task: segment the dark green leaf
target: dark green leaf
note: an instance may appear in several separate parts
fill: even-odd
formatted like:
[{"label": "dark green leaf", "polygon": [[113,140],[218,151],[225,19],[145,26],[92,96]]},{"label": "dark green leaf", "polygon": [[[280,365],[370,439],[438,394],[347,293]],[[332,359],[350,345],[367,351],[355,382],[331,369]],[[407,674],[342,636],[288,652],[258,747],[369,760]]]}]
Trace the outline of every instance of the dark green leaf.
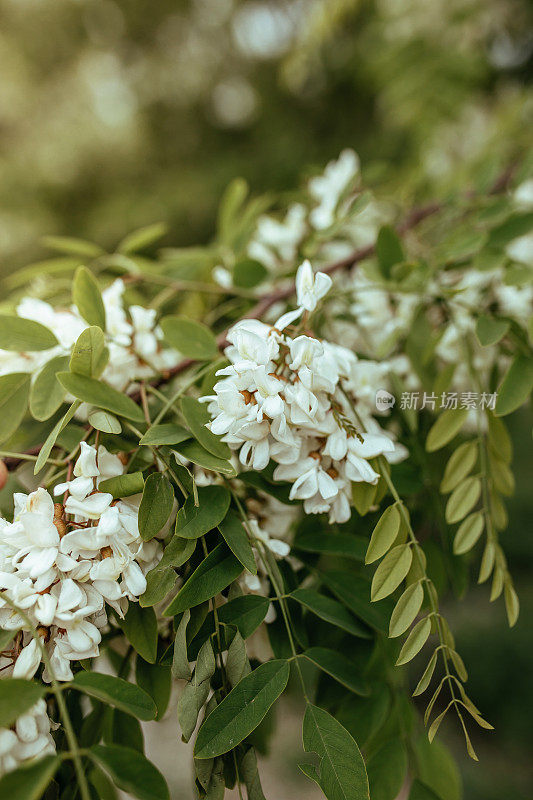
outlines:
[{"label": "dark green leaf", "polygon": [[320,573],[320,577],[328,588],[335,594],[340,601],[358,617],[373,628],[387,634],[389,617],[385,604],[379,607],[370,604],[370,586],[368,582],[348,571],[331,571],[327,572]]},{"label": "dark green leaf", "polygon": [[117,677],[101,673],[84,671],[80,671],[75,675],[71,685],[75,689],[134,716],[141,720],[153,720],[156,715],[156,707],[151,697],[144,691],[135,685]]},{"label": "dark green leaf", "polygon": [[313,647],[304,651],[303,656],[337,681],[355,693],[361,695],[369,695],[369,690],[368,685],[356,673],[356,668],[355,664],[343,655],[331,649],[320,647]]},{"label": "dark green leaf", "polygon": [[227,603],[218,607],[217,611],[220,622],[230,625],[235,625],[244,639],[248,638],[259,626],[266,616],[270,603],[268,598],[258,595],[244,595],[231,600]]},{"label": "dark green leaf", "polygon": [[204,448],[196,441],[188,441],[178,444],[175,448],[185,459],[205,469],[220,473],[229,477],[234,477],[236,473],[232,465],[228,460],[219,458],[215,456]]},{"label": "dark green leaf", "polygon": [[218,526],[221,533],[227,544],[234,554],[245,568],[252,574],[257,574],[257,568],[252,548],[248,539],[247,533],[241,520],[236,514],[230,513],[225,518]]},{"label": "dark green leaf", "polygon": [[4,775],[0,780],[0,797],[11,800],[40,800],[55,774],[61,763],[60,757],[48,755],[33,762],[26,766],[20,767]]},{"label": "dark green leaf", "polygon": [[330,555],[336,555],[346,558],[351,558],[358,561],[364,561],[365,554],[367,546],[367,541],[364,537],[346,534],[339,534],[329,533],[326,537],[320,532],[307,532],[296,537],[293,545],[293,549]]},{"label": "dark green leaf", "polygon": [[193,495],[189,496],[183,507],[179,510],[176,520],[175,533],[184,539],[196,539],[218,526],[227,514],[230,502],[230,493],[225,487],[214,485],[198,488],[198,506],[195,505]]},{"label": "dark green leaf", "polygon": [[249,289],[253,288],[262,282],[266,277],[268,273],[267,269],[258,261],[251,259],[244,259],[235,265],[233,273],[233,279],[235,286]]},{"label": "dark green leaf", "polygon": [[0,682],[0,728],[9,728],[15,721],[20,716],[30,709],[37,701],[43,697],[46,691],[46,687],[33,681],[14,678],[3,678]]},{"label": "dark green leaf", "polygon": [[308,703],[303,721],[303,741],[306,752],[316,752],[321,760],[316,777],[311,773],[310,777],[316,780],[328,800],[369,800],[369,787],[364,761],[355,741],[344,727],[326,711]]},{"label": "dark green leaf", "polygon": [[117,621],[127,639],[137,653],[150,663],[155,663],[157,655],[157,651],[158,633],[156,616],[153,608],[143,608],[137,603],[130,603],[127,613],[123,619],[117,617]]},{"label": "dark green leaf", "polygon": [[90,750],[91,757],[108,772],[118,787],[139,800],[170,800],[169,792],[164,778],[156,767],[141,754],[129,748],[116,745],[94,745]]},{"label": "dark green leaf", "polygon": [[503,319],[499,319],[485,315],[478,316],[476,324],[476,335],[479,342],[482,346],[490,346],[495,344],[506,334],[509,329],[510,325],[509,321]]},{"label": "dark green leaf", "polygon": [[180,406],[182,413],[189,428],[194,437],[200,444],[205,449],[218,458],[225,459],[229,459],[231,455],[231,451],[227,444],[209,430],[206,425],[211,419],[210,415],[205,405],[192,397],[183,397],[180,402]]},{"label": "dark green leaf", "polygon": [[174,501],[174,492],[171,484],[166,476],[157,472],[149,475],[145,484],[139,510],[138,522],[140,535],[144,541],[148,541],[158,534],[167,522],[173,509]]},{"label": "dark green leaf", "polygon": [[390,226],[386,225],[381,227],[378,236],[376,244],[376,253],[378,260],[381,273],[385,278],[389,278],[391,273],[391,268],[395,265],[405,260],[405,258],[401,242],[395,230]]},{"label": "dark green leaf", "polygon": [[0,443],[5,441],[17,430],[25,415],[27,409],[30,390],[30,375],[26,373],[13,373],[0,376]]},{"label": "dark green leaf", "polygon": [[205,558],[182,587],[174,599],[164,612],[164,616],[171,616],[201,603],[214,597],[239,576],[242,571],[242,565],[229,550],[226,545],[221,543]]},{"label": "dark green leaf", "polygon": [[157,708],[157,714],[156,719],[162,719],[167,708],[170,696],[171,686],[171,672],[170,667],[157,664],[150,664],[139,656],[136,658],[136,679],[137,683],[154,701]]},{"label": "dark green leaf", "polygon": [[369,631],[358,623],[346,609],[342,604],[311,589],[300,588],[293,591],[290,596],[320,618],[350,633],[355,636],[363,638],[370,638],[371,635]]},{"label": "dark green leaf", "polygon": [[368,761],[367,766],[370,791],[372,800],[395,800],[400,792],[407,772],[408,764],[407,754],[404,744],[397,739],[386,743],[379,748]]},{"label": "dark green leaf", "polygon": [[256,728],[265,716],[268,710],[284,690],[289,676],[289,663],[283,660],[275,660],[262,664],[242,679],[204,721],[198,733],[194,751],[194,757],[204,759],[223,754],[234,748]]}]

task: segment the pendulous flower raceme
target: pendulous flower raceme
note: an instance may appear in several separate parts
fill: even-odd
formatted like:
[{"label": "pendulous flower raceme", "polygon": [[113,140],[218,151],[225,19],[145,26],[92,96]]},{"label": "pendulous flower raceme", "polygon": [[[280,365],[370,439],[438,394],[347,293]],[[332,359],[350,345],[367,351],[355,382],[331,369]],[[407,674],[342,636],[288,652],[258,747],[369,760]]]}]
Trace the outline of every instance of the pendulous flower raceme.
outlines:
[{"label": "pendulous flower raceme", "polygon": [[[214,395],[203,397],[212,418],[210,430],[224,439],[233,451],[238,451],[241,465],[260,472],[272,459],[276,464],[274,479],[291,483],[290,499],[302,499],[305,512],[309,514],[329,513],[330,522],[345,522],[351,517],[351,482],[377,483],[379,476],[369,461],[382,454],[391,461],[402,459],[404,452],[371,416],[369,406],[358,397],[358,374],[368,374],[369,363],[358,360],[354,353],[339,345],[315,338],[304,331],[310,315],[331,286],[331,278],[323,273],[313,273],[310,263],[306,260],[298,270],[296,281],[298,308],[284,314],[271,327],[257,320],[242,320],[228,332],[229,345],[224,352],[231,364],[216,373],[223,378],[214,387]],[[361,418],[364,428],[350,421],[353,405]],[[297,328],[293,324],[301,318],[302,322]]]}]

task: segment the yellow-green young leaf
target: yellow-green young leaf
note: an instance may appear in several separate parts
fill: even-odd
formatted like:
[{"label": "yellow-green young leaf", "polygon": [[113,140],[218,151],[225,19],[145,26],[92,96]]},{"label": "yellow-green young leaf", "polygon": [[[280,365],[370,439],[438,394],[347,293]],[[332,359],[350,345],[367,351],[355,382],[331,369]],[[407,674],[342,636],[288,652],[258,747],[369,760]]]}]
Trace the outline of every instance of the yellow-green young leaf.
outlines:
[{"label": "yellow-green young leaf", "polygon": [[510,324],[508,320],[494,318],[487,315],[482,315],[477,319],[476,326],[476,335],[479,342],[482,346],[490,346],[496,344],[509,330]]},{"label": "yellow-green young leaf", "polygon": [[478,579],[478,583],[484,583],[490,576],[494,567],[496,552],[495,546],[492,541],[488,541],[485,546],[480,567],[480,573]]},{"label": "yellow-green young leaf", "polygon": [[510,627],[513,627],[518,618],[519,612],[519,600],[516,592],[509,578],[505,582],[504,591],[504,595],[506,610]]},{"label": "yellow-green young leaf", "polygon": [[505,506],[500,496],[495,491],[490,491],[491,507],[493,522],[496,529],[502,531],[507,528],[508,518]]},{"label": "yellow-green young leaf", "polygon": [[456,671],[461,681],[466,682],[468,679],[468,674],[462,658],[453,648],[448,649],[448,653],[452,661]]},{"label": "yellow-green young leaf", "polygon": [[188,397],[183,397],[180,403],[182,413],[189,428],[194,437],[200,444],[204,448],[218,458],[227,459],[231,458],[231,451],[228,445],[206,427],[206,423],[210,421],[211,417],[205,405],[194,398]]},{"label": "yellow-green young leaf", "polygon": [[72,299],[82,317],[92,326],[97,326],[105,331],[106,323],[106,316],[105,309],[99,287],[97,282],[91,271],[83,266],[79,266],[75,273],[72,290]]},{"label": "yellow-green young leaf", "polygon": [[26,373],[12,373],[0,377],[0,443],[5,441],[16,431],[23,419],[27,409],[30,390],[30,375]]},{"label": "yellow-green young leaf", "polygon": [[424,714],[424,725],[428,724],[433,708],[439,696],[443,686],[445,682],[441,681],[437,686],[429,702]]},{"label": "yellow-green young leaf", "polygon": [[533,359],[520,355],[515,358],[498,389],[495,411],[495,415],[499,417],[509,414],[521,406],[529,397],[533,389]]},{"label": "yellow-green young leaf", "polygon": [[417,696],[421,694],[426,690],[430,683],[437,663],[438,651],[435,651],[432,655],[429,662],[414,691],[412,696]]},{"label": "yellow-green young leaf", "polygon": [[207,326],[183,316],[173,315],[162,318],[161,325],[164,337],[168,344],[175,349],[185,357],[197,360],[207,360],[215,358],[218,353],[218,349],[215,337]]},{"label": "yellow-green young leaf", "polygon": [[99,378],[106,366],[109,358],[109,352],[105,344],[104,334],[99,326],[90,326],[81,333],[73,347],[69,367],[71,372],[93,378]]},{"label": "yellow-green young leaf", "polygon": [[233,749],[257,727],[273,704],[284,690],[289,677],[289,663],[284,660],[274,660],[262,664],[240,681],[204,721],[199,730],[194,749],[195,758],[205,759],[221,755]]},{"label": "yellow-green young leaf", "polygon": [[72,237],[49,235],[43,237],[41,241],[45,247],[58,252],[79,256],[83,258],[96,258],[104,254],[104,252],[101,247],[87,240]]},{"label": "yellow-green young leaf", "polygon": [[158,534],[167,522],[173,509],[174,501],[174,491],[168,479],[162,473],[152,473],[146,480],[139,509],[138,522],[140,535],[144,541],[148,541]]},{"label": "yellow-green young leaf", "polygon": [[504,421],[490,413],[488,415],[488,440],[490,449],[498,458],[506,463],[510,463],[512,459],[512,443]]},{"label": "yellow-green young leaf", "polygon": [[58,341],[52,331],[38,322],[20,317],[0,314],[0,349],[22,353],[47,350],[58,345]]},{"label": "yellow-green young leaf", "polygon": [[390,595],[398,587],[409,571],[412,560],[412,554],[410,546],[403,544],[394,547],[385,557],[378,567],[374,575],[371,588],[371,600],[376,601],[384,598]]},{"label": "yellow-green young leaf", "polygon": [[446,707],[435,719],[432,723],[428,731],[428,739],[430,743],[432,742],[451,704],[451,701]]},{"label": "yellow-green young leaf", "polygon": [[110,478],[100,482],[99,487],[99,491],[111,494],[115,499],[130,496],[141,493],[144,487],[144,480],[142,472],[135,472],[133,473],[128,473]]},{"label": "yellow-green young leaf", "polygon": [[[47,460],[60,432],[66,427],[73,417],[80,404],[79,401],[75,401],[70,407],[65,414],[56,424],[43,444],[37,458],[34,469],[34,475],[37,475],[39,471],[43,468]],[[0,385],[2,380],[0,377]]]},{"label": "yellow-green young leaf", "polygon": [[424,597],[423,587],[421,582],[416,582],[407,588],[400,597],[391,616],[389,631],[389,636],[393,638],[401,635],[408,629],[418,614],[422,605]]},{"label": "yellow-green young leaf", "polygon": [[478,501],[481,493],[481,482],[479,478],[475,477],[470,477],[465,480],[453,491],[448,500],[445,512],[446,521],[450,524],[458,522],[464,518],[472,509]]},{"label": "yellow-green young leaf", "polygon": [[415,657],[425,644],[431,632],[431,618],[428,616],[417,623],[410,632],[400,652],[395,666],[399,666],[407,663]]},{"label": "yellow-green young leaf", "polygon": [[117,252],[127,254],[135,253],[152,245],[167,233],[167,224],[159,222],[141,228],[134,231],[127,235],[119,244],[117,248]]},{"label": "yellow-green young leaf", "polygon": [[446,409],[438,418],[432,426],[428,434],[426,442],[426,451],[433,452],[443,447],[447,444],[458,434],[464,423],[468,414],[468,409]]},{"label": "yellow-green young leaf", "polygon": [[372,563],[386,554],[394,542],[397,536],[400,526],[400,513],[396,505],[392,505],[385,510],[375,527],[370,540],[365,559],[366,564]]},{"label": "yellow-green young leaf", "polygon": [[144,416],[141,408],[127,395],[116,390],[104,383],[89,377],[74,373],[65,372],[57,374],[58,379],[65,389],[80,400],[108,411],[135,422],[144,422]]},{"label": "yellow-green young leaf", "polygon": [[56,380],[56,373],[68,369],[69,359],[65,356],[57,356],[46,363],[37,375],[31,387],[29,402],[30,412],[35,419],[39,421],[43,421],[48,419],[56,412],[63,402],[66,393],[64,387]]},{"label": "yellow-green young leaf", "polygon": [[120,434],[122,430],[121,424],[117,418],[109,412],[100,410],[94,410],[89,414],[88,419],[89,424],[94,428],[104,433],[115,434]]},{"label": "yellow-green young leaf", "polygon": [[426,576],[427,559],[423,550],[418,544],[412,544],[413,558],[411,567],[406,580],[407,585],[410,585],[416,581],[423,580]]},{"label": "yellow-green young leaf", "polygon": [[515,482],[513,473],[507,464],[497,458],[490,452],[490,472],[495,489],[504,496],[509,496],[513,495],[515,488]]},{"label": "yellow-green young leaf", "polygon": [[231,241],[232,230],[239,216],[244,202],[248,194],[248,186],[246,181],[242,178],[235,178],[228,185],[221,199],[218,212],[218,220],[217,229],[219,238],[224,242]]},{"label": "yellow-green young leaf", "polygon": [[478,454],[478,449],[476,441],[470,441],[462,444],[457,448],[448,461],[440,487],[441,493],[449,493],[458,486],[461,482],[472,470],[477,460]]},{"label": "yellow-green young leaf", "polygon": [[369,800],[369,785],[364,760],[355,741],[346,729],[324,709],[307,703],[303,726],[303,741],[305,752],[315,752],[320,760],[318,770],[308,764],[311,770],[305,774],[318,783],[328,800]]},{"label": "yellow-green young leaf", "polygon": [[460,555],[469,551],[476,543],[480,537],[484,528],[484,516],[480,510],[469,515],[461,524],[455,535],[453,546],[453,550],[456,555]]},{"label": "yellow-green young leaf", "polygon": [[489,600],[492,602],[496,600],[501,594],[503,590],[504,586],[505,573],[497,564],[493,572],[493,577],[490,596]]},{"label": "yellow-green young leaf", "polygon": [[60,757],[47,755],[36,760],[30,760],[28,764],[20,767],[4,775],[0,780],[0,797],[12,800],[40,800],[44,795],[45,790],[49,785],[61,763]]}]

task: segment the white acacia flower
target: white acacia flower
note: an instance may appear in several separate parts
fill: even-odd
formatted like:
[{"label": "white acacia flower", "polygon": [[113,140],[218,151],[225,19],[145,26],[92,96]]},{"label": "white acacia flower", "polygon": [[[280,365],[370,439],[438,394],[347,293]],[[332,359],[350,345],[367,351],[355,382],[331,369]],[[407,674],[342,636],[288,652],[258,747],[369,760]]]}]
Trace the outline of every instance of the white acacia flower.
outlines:
[{"label": "white acacia flower", "polygon": [[30,709],[18,718],[11,729],[0,728],[0,777],[24,764],[31,759],[41,758],[46,755],[55,753],[55,744],[50,732],[51,724],[47,713],[45,700],[41,699]]}]

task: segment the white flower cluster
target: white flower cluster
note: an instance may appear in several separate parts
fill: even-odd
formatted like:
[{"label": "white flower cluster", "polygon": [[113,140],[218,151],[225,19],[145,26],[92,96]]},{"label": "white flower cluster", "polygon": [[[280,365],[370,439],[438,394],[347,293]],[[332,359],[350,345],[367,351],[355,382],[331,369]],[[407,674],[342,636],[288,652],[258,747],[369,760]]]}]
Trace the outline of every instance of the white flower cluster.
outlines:
[{"label": "white flower cluster", "polygon": [[[331,285],[331,279],[323,273],[314,274],[308,261],[298,269],[296,285],[298,308],[285,314],[271,327],[257,320],[242,320],[229,331],[226,355],[232,364],[216,373],[224,378],[213,387],[215,394],[205,398],[212,420],[209,425],[212,432],[222,436],[232,449],[239,452],[240,462],[246,467],[262,471],[271,459],[277,463],[274,474],[275,479],[292,483],[290,498],[303,500],[306,513],[329,513],[331,522],[345,522],[350,518],[351,482],[377,483],[379,476],[368,460],[382,454],[394,460],[400,454],[390,436],[381,430],[375,420],[369,425],[368,407],[363,406],[365,428],[372,427],[372,434],[360,431],[349,422],[351,401],[358,406],[357,388],[359,368],[369,362],[360,362],[352,352],[338,345],[319,340],[297,330],[294,336],[286,332],[286,328],[300,318],[313,311]],[[350,404],[341,390],[340,382],[350,396]]]},{"label": "white flower cluster", "polygon": [[41,699],[29,710],[18,718],[12,729],[0,728],[0,777],[16,768],[25,762],[31,759],[55,753],[55,744],[50,732],[51,724],[47,713],[45,700]]},{"label": "white flower cluster", "polygon": [[[101,630],[107,621],[105,604],[110,605],[122,617],[130,601],[136,601],[146,588],[145,573],[158,561],[161,547],[157,541],[142,542],[138,528],[138,507],[133,499],[114,501],[111,494],[96,490],[100,481],[123,473],[124,468],[119,458],[101,446],[98,450],[82,441],[80,455],[74,467],[74,478],[56,487],[55,493],[68,495],[65,504],[55,503],[42,487],[28,495],[18,493],[14,495],[15,511],[13,523],[0,519],[0,588],[18,608],[25,612],[37,630],[47,650],[55,677],[59,680],[72,679],[71,662],[98,656]],[[30,636],[24,619],[0,598],[0,628],[24,632],[19,645],[12,653],[0,655],[0,669],[11,669],[14,677],[32,678],[41,662],[41,651],[37,641]],[[43,679],[49,682],[50,676],[45,668]]]},{"label": "white flower cluster", "polygon": [[[109,351],[109,361],[102,376],[103,380],[119,391],[125,390],[132,381],[150,377],[157,372],[173,367],[179,357],[176,351],[161,348],[162,335],[156,324],[156,310],[134,305],[126,309],[124,305],[124,282],[117,278],[102,294],[106,317],[106,340]],[[37,372],[52,358],[62,355],[70,355],[72,347],[82,332],[89,326],[74,306],[67,309],[56,309],[43,300],[24,297],[17,307],[17,316],[39,322],[53,332],[59,343],[56,347],[44,351],[19,353],[0,350],[0,375],[17,372]]]}]

